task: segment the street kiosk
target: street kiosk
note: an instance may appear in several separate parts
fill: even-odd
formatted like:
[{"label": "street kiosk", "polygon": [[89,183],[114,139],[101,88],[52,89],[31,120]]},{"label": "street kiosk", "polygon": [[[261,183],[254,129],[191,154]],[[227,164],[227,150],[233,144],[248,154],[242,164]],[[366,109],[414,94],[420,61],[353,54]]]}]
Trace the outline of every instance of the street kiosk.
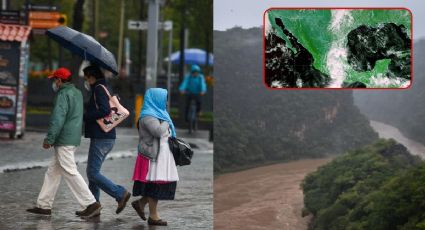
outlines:
[{"label": "street kiosk", "polygon": [[0,24],[0,132],[4,132],[9,133],[9,138],[20,138],[24,135],[25,127],[26,109],[28,65],[29,65],[29,44],[27,40],[31,30],[31,27],[22,25],[4,24]]}]

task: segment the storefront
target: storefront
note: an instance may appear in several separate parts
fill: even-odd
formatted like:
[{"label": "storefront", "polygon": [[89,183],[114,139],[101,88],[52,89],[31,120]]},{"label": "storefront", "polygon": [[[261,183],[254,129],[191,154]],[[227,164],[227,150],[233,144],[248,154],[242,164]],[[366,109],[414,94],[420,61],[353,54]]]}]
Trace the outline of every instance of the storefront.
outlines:
[{"label": "storefront", "polygon": [[29,44],[27,40],[31,30],[29,26],[2,24],[0,22],[0,132],[5,132],[9,133],[10,138],[22,137],[24,133],[25,129],[27,86],[27,75],[29,59]]}]

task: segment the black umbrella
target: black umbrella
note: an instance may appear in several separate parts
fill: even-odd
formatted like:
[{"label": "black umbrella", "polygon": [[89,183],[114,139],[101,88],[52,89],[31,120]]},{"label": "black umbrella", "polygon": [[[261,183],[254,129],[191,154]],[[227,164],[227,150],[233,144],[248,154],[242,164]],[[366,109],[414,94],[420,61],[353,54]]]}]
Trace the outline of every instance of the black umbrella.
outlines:
[{"label": "black umbrella", "polygon": [[47,36],[58,42],[62,46],[70,51],[75,54],[110,71],[116,75],[118,74],[117,64],[114,55],[109,51],[105,48],[97,41],[92,37],[83,33],[77,31],[65,26],[59,26],[46,31]]}]

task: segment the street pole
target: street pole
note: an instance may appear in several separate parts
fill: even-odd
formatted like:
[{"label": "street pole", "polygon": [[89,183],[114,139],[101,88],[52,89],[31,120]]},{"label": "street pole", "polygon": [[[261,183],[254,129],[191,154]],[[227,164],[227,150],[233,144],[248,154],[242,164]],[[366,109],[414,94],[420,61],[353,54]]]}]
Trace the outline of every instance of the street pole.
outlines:
[{"label": "street pole", "polygon": [[171,27],[169,32],[169,36],[168,53],[168,58],[167,75],[167,82],[168,100],[168,111],[170,111],[171,101],[171,63],[170,56],[171,58],[172,49],[173,31],[172,21],[171,23]]},{"label": "street pole", "polygon": [[150,88],[156,87],[157,83],[156,81],[157,75],[158,48],[158,37],[159,3],[160,0],[148,0],[148,27],[147,52],[146,59],[147,57],[146,66],[146,90]]},{"label": "street pole", "polygon": [[118,70],[119,74],[121,73],[122,59],[123,40],[124,24],[125,3],[125,0],[121,0],[121,9],[120,22],[119,39],[119,43],[117,56],[118,56],[117,60],[118,64]]},{"label": "street pole", "polygon": [[[158,68],[157,68],[160,75],[164,74],[163,73],[163,31],[164,31],[163,29],[159,29],[158,34],[159,38],[158,39]],[[162,23],[164,23],[164,14],[160,12],[162,11],[160,10],[159,14],[160,20],[158,20]]]},{"label": "street pole", "polygon": [[185,28],[184,44],[185,49],[189,48],[189,36],[190,38],[189,32],[190,34],[189,28]]},{"label": "street pole", "polygon": [[[181,25],[179,37],[180,41],[179,48],[180,52],[179,71],[179,84],[183,81],[185,72],[185,56],[184,49],[185,51],[185,46],[186,16],[186,2],[183,1],[183,5],[181,7],[181,18],[180,25]],[[183,96],[180,96],[178,106],[180,121],[184,121],[185,113],[185,101]]]},{"label": "street pole", "polygon": [[97,41],[99,38],[98,36],[99,32],[98,30],[99,26],[99,16],[98,18],[99,12],[99,2],[98,0],[94,0],[94,37]]},{"label": "street pole", "polygon": [[60,44],[59,46],[59,67],[62,67],[63,63],[63,48]]},{"label": "street pole", "polygon": [[[142,65],[143,67],[142,58],[143,60],[142,54],[143,56],[142,47],[142,30],[139,30],[138,39],[138,57],[137,74],[138,81],[139,83],[142,82]],[[139,20],[143,20],[144,19],[143,10],[143,1],[140,1],[139,16]]]},{"label": "street pole", "polygon": [[185,48],[185,26],[186,6],[184,5],[181,10],[181,19],[180,38],[180,52],[179,71],[179,82],[183,81],[184,77],[184,62],[185,56],[184,52]]},{"label": "street pole", "polygon": [[[48,59],[48,67],[49,71],[52,71],[53,67],[52,69],[52,52],[51,39],[47,39]],[[53,1],[51,0],[49,2],[49,6],[52,7],[53,3]]]},{"label": "street pole", "polygon": [[[209,47],[210,43],[208,42],[210,42],[209,35],[210,37],[210,33],[209,30],[206,34],[206,50],[205,48],[206,52],[206,61],[205,65],[207,70],[209,70],[209,63],[210,59],[209,60],[210,55],[208,54],[210,54],[210,50]],[[209,71],[207,72],[209,75]]]},{"label": "street pole", "polygon": [[128,77],[130,76],[130,62],[131,64],[130,55],[130,51],[131,47],[130,40],[127,36],[124,40],[125,48],[125,76]]},{"label": "street pole", "polygon": [[91,23],[92,21],[91,25],[91,29],[92,37],[96,39],[95,34],[95,22],[96,24],[95,19],[95,1],[97,0],[92,0],[91,3],[91,15],[92,13],[91,18],[92,18],[91,21],[92,19]]},{"label": "street pole", "polygon": [[2,8],[0,9],[4,10],[7,10],[7,0],[2,0]]},{"label": "street pole", "polygon": [[29,14],[30,0],[25,0],[25,22],[28,26],[29,22]]}]

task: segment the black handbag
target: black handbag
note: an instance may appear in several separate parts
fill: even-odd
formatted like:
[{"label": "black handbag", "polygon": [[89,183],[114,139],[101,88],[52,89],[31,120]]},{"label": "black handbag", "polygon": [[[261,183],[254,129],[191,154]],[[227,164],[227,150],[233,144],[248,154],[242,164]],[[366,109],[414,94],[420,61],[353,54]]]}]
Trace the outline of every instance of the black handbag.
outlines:
[{"label": "black handbag", "polygon": [[176,165],[179,166],[189,165],[191,164],[191,160],[193,156],[193,150],[192,150],[190,145],[182,140],[174,137],[169,137],[168,141],[169,143],[170,149],[173,155]]}]

